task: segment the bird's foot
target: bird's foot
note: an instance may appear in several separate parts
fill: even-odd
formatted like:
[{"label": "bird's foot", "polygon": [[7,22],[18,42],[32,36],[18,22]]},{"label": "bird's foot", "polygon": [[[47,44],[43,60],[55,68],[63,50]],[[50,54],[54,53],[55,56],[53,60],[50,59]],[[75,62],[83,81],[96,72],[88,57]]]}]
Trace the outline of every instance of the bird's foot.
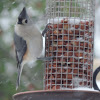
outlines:
[{"label": "bird's foot", "polygon": [[46,32],[47,34],[48,29],[49,31],[49,25],[50,27],[51,23],[48,23],[42,33],[43,38]]},{"label": "bird's foot", "polygon": [[46,61],[50,61],[54,58],[52,57],[44,57],[42,58],[38,58],[36,59]]}]

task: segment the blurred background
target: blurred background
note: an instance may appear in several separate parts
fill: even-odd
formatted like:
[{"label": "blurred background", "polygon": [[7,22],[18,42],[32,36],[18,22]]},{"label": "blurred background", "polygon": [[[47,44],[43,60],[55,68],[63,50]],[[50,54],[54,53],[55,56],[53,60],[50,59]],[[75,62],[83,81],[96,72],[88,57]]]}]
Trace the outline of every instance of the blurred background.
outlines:
[{"label": "blurred background", "polygon": [[[17,71],[15,55],[13,41],[14,26],[16,22],[18,16],[24,5],[22,4],[25,4],[27,8],[29,15],[32,17],[33,21],[36,25],[40,31],[42,31],[45,25],[45,4],[46,0],[0,0],[0,100],[11,100],[14,93],[25,91],[38,90],[43,89],[43,76],[44,64],[42,61],[38,61],[34,64],[34,68],[33,66],[29,67],[26,67],[29,65],[27,65],[24,67],[21,79],[21,84],[20,88],[16,91],[16,87]],[[100,65],[100,0],[94,0],[96,1],[95,16],[95,37],[94,54],[94,69]],[[99,86],[100,75],[98,75],[98,82]]]}]

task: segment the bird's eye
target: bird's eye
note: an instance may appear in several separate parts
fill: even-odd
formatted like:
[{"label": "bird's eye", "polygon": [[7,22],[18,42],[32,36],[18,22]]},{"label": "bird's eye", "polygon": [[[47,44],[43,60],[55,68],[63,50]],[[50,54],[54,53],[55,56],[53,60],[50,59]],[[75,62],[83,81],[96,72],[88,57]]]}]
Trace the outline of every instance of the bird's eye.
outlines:
[{"label": "bird's eye", "polygon": [[25,19],[23,19],[22,22],[24,24],[26,24],[28,21]]}]

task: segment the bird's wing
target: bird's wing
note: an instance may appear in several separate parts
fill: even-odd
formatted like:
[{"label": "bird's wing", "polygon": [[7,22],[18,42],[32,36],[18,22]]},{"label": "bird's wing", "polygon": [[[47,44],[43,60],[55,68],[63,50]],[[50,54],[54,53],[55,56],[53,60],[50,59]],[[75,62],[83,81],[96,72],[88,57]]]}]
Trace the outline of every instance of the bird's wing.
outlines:
[{"label": "bird's wing", "polygon": [[27,50],[27,46],[26,42],[23,38],[19,36],[15,33],[14,34],[14,39],[15,49],[17,62],[18,64],[22,64],[21,63],[23,59],[23,55],[24,56]]},{"label": "bird's wing", "polygon": [[15,49],[17,62],[18,74],[18,76],[16,86],[16,90],[18,88],[20,84],[20,80],[23,67],[22,63],[24,55],[25,55],[27,50],[27,46],[26,42],[23,38],[19,36],[15,33],[14,34],[14,39]]}]

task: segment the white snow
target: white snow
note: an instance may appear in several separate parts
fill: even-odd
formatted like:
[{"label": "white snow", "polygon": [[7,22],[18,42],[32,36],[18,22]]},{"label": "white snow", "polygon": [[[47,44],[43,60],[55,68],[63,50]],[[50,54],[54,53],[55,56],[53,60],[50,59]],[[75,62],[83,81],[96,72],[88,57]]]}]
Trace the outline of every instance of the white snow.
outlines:
[{"label": "white snow", "polygon": [[63,18],[63,17],[58,18],[57,16],[56,18],[52,19],[48,19],[48,23],[54,23],[55,24],[60,23]]},{"label": "white snow", "polygon": [[[77,88],[74,88],[73,90],[78,90],[87,91],[91,91],[100,92],[98,90],[94,90],[93,88],[81,87]],[[67,88],[59,88],[62,90],[70,90],[72,89]]]},{"label": "white snow", "polygon": [[94,90],[92,87],[92,89],[84,87],[78,87],[80,88],[75,88],[72,90],[78,90],[89,91],[95,91],[99,92],[100,91]]},{"label": "white snow", "polygon": [[57,24],[61,22],[61,20],[68,20],[68,23],[71,24],[76,24],[76,25],[80,23],[80,21],[85,22],[90,20],[94,20],[92,19],[87,19],[89,18],[85,19],[81,19],[78,17],[74,18],[76,17],[67,18],[69,17],[62,17],[58,18],[60,17],[56,17],[52,19],[48,19],[48,23],[52,23]]},{"label": "white snow", "polygon": [[[75,88],[73,90],[82,90],[82,91],[95,91],[95,92],[100,92],[98,90],[94,90],[94,88],[87,88],[87,87],[78,87],[78,88]],[[97,85],[98,85],[98,87],[100,87],[100,81],[97,81]],[[62,90],[71,90],[67,88],[61,88]],[[76,82],[77,83],[77,82]],[[100,89],[100,88],[99,88]]]},{"label": "white snow", "polygon": [[12,2],[12,4],[15,4],[15,2]]},{"label": "white snow", "polygon": [[96,82],[98,83],[97,84],[100,90],[100,80]]},{"label": "white snow", "polygon": [[[80,90],[85,91],[89,91],[100,92],[98,90],[94,90],[93,88],[81,87],[77,87],[79,88],[75,88],[72,90]],[[66,88],[59,88],[62,90],[70,90],[72,89]]]},{"label": "white snow", "polygon": [[94,41],[95,39],[94,43],[95,45],[94,46],[94,50],[96,57],[99,57],[100,59],[100,6],[99,6],[96,11],[95,16],[95,36]]}]

